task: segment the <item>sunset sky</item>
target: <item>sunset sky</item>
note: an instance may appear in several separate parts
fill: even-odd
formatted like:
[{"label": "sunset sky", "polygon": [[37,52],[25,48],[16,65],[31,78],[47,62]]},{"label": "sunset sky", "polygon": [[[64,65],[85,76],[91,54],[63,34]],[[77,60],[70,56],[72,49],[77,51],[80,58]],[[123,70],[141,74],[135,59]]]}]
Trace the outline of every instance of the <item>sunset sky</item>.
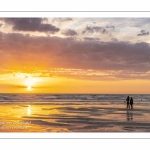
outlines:
[{"label": "sunset sky", "polygon": [[125,93],[150,94],[150,18],[0,18],[0,93],[98,93],[102,94],[105,93],[109,94],[113,93],[120,94]]}]

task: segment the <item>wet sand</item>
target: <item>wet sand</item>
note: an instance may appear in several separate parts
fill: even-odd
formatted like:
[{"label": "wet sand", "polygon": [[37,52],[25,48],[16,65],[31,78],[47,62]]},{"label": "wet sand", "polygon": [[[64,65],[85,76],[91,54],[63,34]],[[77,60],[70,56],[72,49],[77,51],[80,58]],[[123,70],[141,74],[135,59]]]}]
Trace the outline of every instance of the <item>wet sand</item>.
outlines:
[{"label": "wet sand", "polygon": [[150,106],[146,104],[142,103],[134,105],[134,109],[130,110],[126,109],[126,104],[122,103],[97,102],[62,102],[40,103],[42,102],[36,103],[32,103],[27,102],[23,103],[0,103],[0,132],[150,132]]}]

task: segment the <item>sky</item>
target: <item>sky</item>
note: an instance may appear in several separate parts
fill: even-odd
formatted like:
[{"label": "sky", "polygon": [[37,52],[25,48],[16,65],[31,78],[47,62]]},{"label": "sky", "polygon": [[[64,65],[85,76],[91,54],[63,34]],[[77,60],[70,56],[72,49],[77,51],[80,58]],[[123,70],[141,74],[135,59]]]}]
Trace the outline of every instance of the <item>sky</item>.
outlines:
[{"label": "sky", "polygon": [[91,18],[0,18],[0,93],[88,93],[111,94],[127,94],[131,93],[138,94],[149,94],[150,84],[150,58],[149,60],[150,52],[150,18],[96,18]]}]

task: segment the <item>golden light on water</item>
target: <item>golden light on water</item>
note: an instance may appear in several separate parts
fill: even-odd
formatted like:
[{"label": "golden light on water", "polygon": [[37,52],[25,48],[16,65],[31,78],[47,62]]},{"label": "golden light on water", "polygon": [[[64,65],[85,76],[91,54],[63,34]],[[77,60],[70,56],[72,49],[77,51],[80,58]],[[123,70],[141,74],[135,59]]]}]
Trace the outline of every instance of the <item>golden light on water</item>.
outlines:
[{"label": "golden light on water", "polygon": [[31,113],[31,107],[32,106],[28,105],[27,110],[27,115],[29,116]]}]

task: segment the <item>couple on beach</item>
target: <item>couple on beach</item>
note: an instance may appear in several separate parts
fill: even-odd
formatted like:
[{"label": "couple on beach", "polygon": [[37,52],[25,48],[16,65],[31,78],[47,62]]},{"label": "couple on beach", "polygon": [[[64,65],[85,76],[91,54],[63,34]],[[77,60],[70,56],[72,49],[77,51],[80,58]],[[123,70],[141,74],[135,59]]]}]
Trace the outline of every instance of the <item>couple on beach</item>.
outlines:
[{"label": "couple on beach", "polygon": [[133,108],[133,98],[128,96],[126,99],[127,107],[127,109],[130,109],[130,105],[132,110]]}]

